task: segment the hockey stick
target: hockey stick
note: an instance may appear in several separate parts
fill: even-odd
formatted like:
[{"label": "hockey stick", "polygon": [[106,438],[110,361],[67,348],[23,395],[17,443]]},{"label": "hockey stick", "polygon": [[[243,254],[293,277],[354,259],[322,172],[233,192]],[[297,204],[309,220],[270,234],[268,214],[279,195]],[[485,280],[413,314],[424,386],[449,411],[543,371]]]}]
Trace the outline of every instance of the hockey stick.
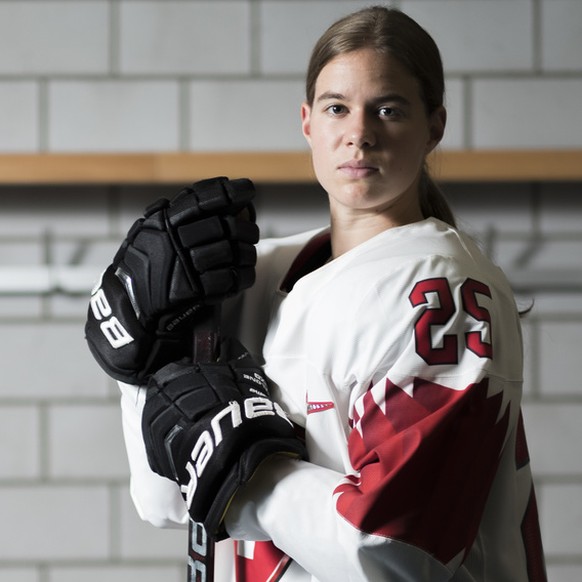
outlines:
[{"label": "hockey stick", "polygon": [[[187,582],[214,582],[214,541],[207,533],[203,525],[189,519]],[[220,329],[220,305],[206,306],[197,315],[197,321],[193,331],[193,362],[209,362],[214,361],[218,358]]]}]

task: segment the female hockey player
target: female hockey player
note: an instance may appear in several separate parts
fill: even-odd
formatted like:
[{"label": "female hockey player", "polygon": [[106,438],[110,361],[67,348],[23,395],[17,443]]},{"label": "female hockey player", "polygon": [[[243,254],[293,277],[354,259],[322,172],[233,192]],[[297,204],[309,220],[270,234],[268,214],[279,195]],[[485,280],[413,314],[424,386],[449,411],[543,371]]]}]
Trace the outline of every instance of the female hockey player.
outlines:
[{"label": "female hockey player", "polygon": [[[301,109],[303,134],[310,145],[316,177],[329,196],[330,226],[319,231],[259,243],[254,285],[254,231],[250,186],[246,181],[208,180],[184,191],[174,202],[154,204],[134,227],[92,298],[86,333],[93,352],[107,372],[121,381],[123,420],[132,477],[132,495],[140,515],[160,527],[187,523],[189,513],[219,539],[216,556],[216,580],[262,581],[520,582],[546,580],[537,515],[521,413],[522,355],[519,315],[505,277],[456,226],[451,212],[426,170],[426,156],[440,143],[446,124],[443,71],[438,49],[429,35],[415,22],[398,10],[370,7],[343,18],[329,28],[315,46],[307,73],[306,100]],[[188,328],[200,318],[205,303],[222,303],[222,335],[238,341],[225,342],[217,363],[199,364],[189,359]],[[251,220],[240,219],[239,210],[248,208]]]}]

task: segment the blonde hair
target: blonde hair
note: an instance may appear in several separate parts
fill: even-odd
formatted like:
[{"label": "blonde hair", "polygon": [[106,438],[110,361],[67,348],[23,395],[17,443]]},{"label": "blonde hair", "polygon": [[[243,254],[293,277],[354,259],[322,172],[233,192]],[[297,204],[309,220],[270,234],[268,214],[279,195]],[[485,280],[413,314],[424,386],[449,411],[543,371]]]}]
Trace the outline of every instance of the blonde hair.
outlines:
[{"label": "blonde hair", "polygon": [[[421,96],[429,116],[444,103],[444,75],[442,61],[438,47],[430,35],[414,20],[399,10],[378,6],[372,6],[353,13],[338,20],[327,29],[314,46],[309,63],[306,78],[306,99],[308,104],[312,105],[315,97],[315,87],[318,76],[325,65],[338,55],[364,48],[372,48],[380,52],[388,53],[398,59],[419,82],[421,89]],[[424,217],[434,217],[444,221],[452,226],[456,226],[454,215],[441,190],[431,177],[425,164],[422,170],[420,185],[420,205]]]}]

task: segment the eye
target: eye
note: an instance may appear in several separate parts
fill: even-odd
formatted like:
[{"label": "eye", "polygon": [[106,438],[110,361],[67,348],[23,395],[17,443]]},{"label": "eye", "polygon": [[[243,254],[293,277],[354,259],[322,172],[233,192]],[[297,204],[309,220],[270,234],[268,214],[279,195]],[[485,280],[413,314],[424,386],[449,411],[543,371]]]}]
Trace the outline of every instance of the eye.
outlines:
[{"label": "eye", "polygon": [[338,104],[331,104],[324,110],[332,116],[339,116],[343,114],[347,111],[347,109],[344,105]]},{"label": "eye", "polygon": [[398,109],[393,107],[387,106],[383,106],[378,109],[378,114],[381,118],[392,119],[402,117],[402,112]]}]

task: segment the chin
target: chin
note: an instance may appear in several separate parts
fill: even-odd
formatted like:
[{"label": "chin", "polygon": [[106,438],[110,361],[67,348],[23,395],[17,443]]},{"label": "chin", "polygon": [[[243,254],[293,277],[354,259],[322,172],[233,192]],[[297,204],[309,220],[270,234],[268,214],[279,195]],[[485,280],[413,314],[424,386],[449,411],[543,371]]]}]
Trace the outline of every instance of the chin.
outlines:
[{"label": "chin", "polygon": [[346,185],[343,189],[343,194],[346,199],[351,199],[357,207],[368,208],[389,204],[392,200],[400,196],[394,195],[392,189],[383,184],[364,182],[358,182]]}]

